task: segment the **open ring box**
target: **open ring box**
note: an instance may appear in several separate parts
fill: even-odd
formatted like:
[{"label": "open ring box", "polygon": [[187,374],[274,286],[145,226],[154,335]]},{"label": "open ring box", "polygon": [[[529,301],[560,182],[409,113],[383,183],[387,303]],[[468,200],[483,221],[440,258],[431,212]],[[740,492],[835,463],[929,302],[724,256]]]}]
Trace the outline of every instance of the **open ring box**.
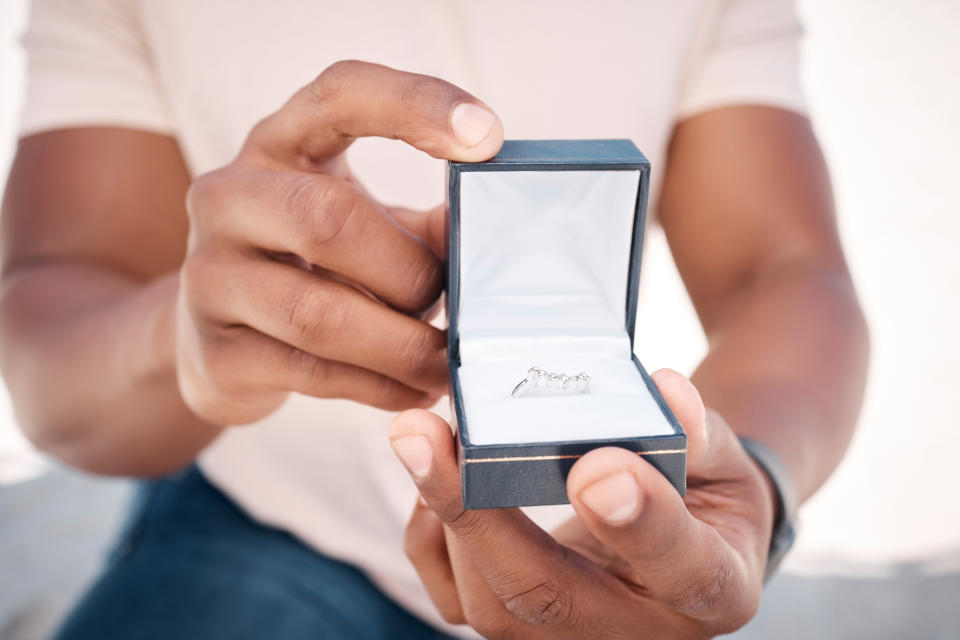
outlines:
[{"label": "open ring box", "polygon": [[[494,159],[479,163],[449,162],[448,345],[452,402],[456,425],[464,507],[493,508],[567,503],[565,478],[578,457],[597,447],[618,446],[637,453],[661,472],[683,495],[685,491],[686,435],[632,350],[650,168],[647,158],[628,140],[513,141],[506,141]],[[510,396],[531,366],[572,376],[582,371],[591,376],[589,392]]]}]

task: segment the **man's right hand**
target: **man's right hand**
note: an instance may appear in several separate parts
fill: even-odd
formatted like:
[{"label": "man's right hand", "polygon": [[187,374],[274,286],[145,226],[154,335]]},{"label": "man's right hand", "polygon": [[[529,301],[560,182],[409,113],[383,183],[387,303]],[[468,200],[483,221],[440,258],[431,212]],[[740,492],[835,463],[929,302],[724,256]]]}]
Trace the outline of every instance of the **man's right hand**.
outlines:
[{"label": "man's right hand", "polygon": [[425,215],[390,209],[374,201],[351,176],[343,152],[357,136],[377,136],[400,139],[437,158],[479,162],[495,155],[503,141],[503,128],[496,115],[474,97],[442,80],[351,60],[333,64],[277,111],[254,127],[234,163],[198,178],[189,189],[187,203],[190,220],[189,248],[182,268],[177,309],[177,373],[181,393],[193,412],[216,425],[253,423],[276,409],[290,391],[326,398],[347,398],[389,410],[429,406],[446,390],[447,370],[444,333],[419,318],[440,297],[443,281],[442,247],[443,207]]}]

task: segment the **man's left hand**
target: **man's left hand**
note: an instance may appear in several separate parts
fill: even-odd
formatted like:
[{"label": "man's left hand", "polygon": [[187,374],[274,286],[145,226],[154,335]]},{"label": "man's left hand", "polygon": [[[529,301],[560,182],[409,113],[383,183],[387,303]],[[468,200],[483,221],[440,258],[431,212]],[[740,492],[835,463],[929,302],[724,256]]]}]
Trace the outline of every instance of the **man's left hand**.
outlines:
[{"label": "man's left hand", "polygon": [[577,515],[548,534],[518,509],[464,510],[454,440],[449,425],[436,415],[418,408],[399,414],[391,424],[389,436],[395,451],[415,481],[423,500],[416,506],[406,532],[405,548],[440,613],[450,623],[468,623],[487,638],[706,638],[738,629],[754,616],[760,597],[774,514],[773,490],[762,472],[742,448],[734,432],[717,413],[706,410],[696,389],[683,375],[663,369],[652,376],[688,435],[688,491],[685,498],[643,457],[614,446],[593,450],[576,462],[568,477],[566,490]]}]

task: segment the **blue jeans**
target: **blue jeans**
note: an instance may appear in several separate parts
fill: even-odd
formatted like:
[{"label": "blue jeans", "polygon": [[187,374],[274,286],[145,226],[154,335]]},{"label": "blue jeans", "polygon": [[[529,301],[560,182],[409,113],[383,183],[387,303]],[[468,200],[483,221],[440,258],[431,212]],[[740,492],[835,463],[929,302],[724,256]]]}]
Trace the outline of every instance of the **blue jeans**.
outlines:
[{"label": "blue jeans", "polygon": [[205,479],[199,470],[193,467],[170,477],[142,484],[128,523],[103,572],[57,633],[56,640],[161,639],[225,638],[242,640],[357,639],[421,639],[450,638],[415,618],[379,591],[360,570],[317,553],[286,533],[254,522]]}]

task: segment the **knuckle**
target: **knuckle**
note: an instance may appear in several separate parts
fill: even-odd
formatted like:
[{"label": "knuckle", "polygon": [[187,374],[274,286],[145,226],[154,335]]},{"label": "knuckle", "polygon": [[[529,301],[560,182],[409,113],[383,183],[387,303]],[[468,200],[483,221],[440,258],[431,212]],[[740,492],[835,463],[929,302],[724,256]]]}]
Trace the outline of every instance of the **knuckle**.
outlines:
[{"label": "knuckle", "polygon": [[404,533],[403,546],[405,554],[415,567],[428,558],[435,549],[436,542],[426,535],[422,527],[417,525],[415,518],[412,518],[408,523]]},{"label": "knuckle", "polygon": [[442,270],[440,262],[426,257],[414,264],[412,277],[406,280],[409,288],[407,294],[412,308],[417,311],[427,308],[438,296],[442,287]]},{"label": "knuckle", "polygon": [[399,410],[407,408],[410,401],[404,387],[395,381],[384,375],[377,374],[370,377],[369,387],[372,398],[375,398],[375,405],[384,408],[389,408]]},{"label": "knuckle", "polygon": [[208,270],[208,265],[201,253],[193,252],[186,256],[180,268],[180,287],[188,301],[192,301],[193,293],[201,289]]},{"label": "knuckle", "polygon": [[341,93],[349,80],[359,72],[365,64],[357,60],[346,59],[335,62],[322,71],[308,86],[312,97],[319,102],[324,102],[336,97]]},{"label": "knuckle", "polygon": [[190,249],[180,266],[178,295],[188,316],[199,324],[206,320],[231,320],[231,301],[235,298],[235,294],[224,286],[224,282],[230,282],[239,266],[228,248],[218,246],[217,242],[198,242]]},{"label": "knuckle", "polygon": [[225,426],[244,424],[255,421],[266,415],[277,406],[285,394],[243,394],[226,391],[211,383],[205,374],[196,375],[189,373],[182,373],[178,368],[178,381],[181,397],[194,414],[212,423]]},{"label": "knuckle", "polygon": [[209,303],[208,292],[215,291],[217,267],[216,260],[210,253],[203,251],[193,251],[185,258],[180,268],[180,283],[186,308],[192,317],[196,318]]},{"label": "knuckle", "polygon": [[329,384],[332,376],[331,365],[329,361],[317,357],[301,349],[294,347],[289,347],[287,358],[288,364],[292,371],[301,372],[309,380],[311,388],[321,390]]},{"label": "knuckle", "polygon": [[202,175],[192,182],[187,191],[186,198],[186,206],[188,215],[192,221],[205,219],[227,205],[236,192],[234,181],[230,178],[230,172],[228,168],[221,168]]},{"label": "knuckle", "polygon": [[458,625],[466,624],[467,621],[462,611],[459,607],[452,605],[437,605],[440,614],[443,620],[449,624]]},{"label": "knuckle", "polygon": [[449,528],[455,532],[457,536],[467,541],[480,539],[486,536],[488,529],[488,525],[485,518],[474,511],[465,509],[460,503],[450,506],[442,510],[441,517],[445,521]]},{"label": "knuckle", "polygon": [[297,340],[302,341],[324,335],[335,334],[342,325],[346,301],[335,301],[328,288],[319,284],[306,290],[295,289],[289,292],[283,299],[280,305],[288,326],[293,332]]},{"label": "knuckle", "polygon": [[491,606],[476,607],[464,612],[464,618],[470,626],[485,638],[496,640],[503,640],[514,637],[514,620],[506,613]]},{"label": "knuckle", "polygon": [[412,563],[416,566],[423,553],[423,546],[421,542],[421,537],[419,532],[409,524],[405,530],[403,540],[403,547],[405,555],[410,559]]},{"label": "knuckle", "polygon": [[287,207],[293,214],[294,224],[299,237],[307,239],[309,243],[308,250],[314,250],[330,243],[335,240],[362,206],[362,198],[355,188],[342,181],[324,176],[307,175],[296,180],[287,195]]},{"label": "knuckle", "polygon": [[204,174],[193,181],[189,186],[186,195],[186,208],[188,216],[192,219],[196,219],[207,207],[208,204],[214,200],[213,192],[215,188],[213,184],[214,180],[210,178],[210,174]]},{"label": "knuckle", "polygon": [[743,627],[754,618],[759,608],[759,597],[755,598],[743,598],[742,601],[736,604],[729,609],[726,622],[722,630],[726,633],[731,633]]},{"label": "knuckle", "polygon": [[250,130],[246,142],[240,152],[240,157],[246,158],[250,158],[252,148],[268,144],[271,139],[271,133],[279,113],[273,113],[257,121]]},{"label": "knuckle", "polygon": [[417,74],[410,74],[404,83],[400,92],[400,101],[403,106],[416,108],[425,115],[434,116],[445,118],[451,106],[456,103],[463,100],[468,100],[472,97],[461,89],[446,81],[432,76]]},{"label": "knuckle", "polygon": [[716,602],[721,618],[721,622],[715,626],[723,633],[731,633],[741,628],[753,619],[759,608],[762,586],[758,585],[757,589],[741,589],[732,595],[727,593],[723,603]]},{"label": "knuckle", "polygon": [[428,112],[434,110],[436,104],[442,100],[445,104],[448,100],[447,95],[450,91],[441,91],[442,85],[447,84],[433,77],[419,74],[412,74],[402,85],[399,95],[399,102],[404,108],[416,107],[423,110],[425,106]]},{"label": "knuckle", "polygon": [[237,348],[235,332],[228,328],[218,327],[205,327],[201,332],[201,338],[199,347],[198,360],[199,367],[210,384],[219,391],[225,393],[237,393],[241,391],[239,387],[236,372],[238,368],[233,363],[233,351]]},{"label": "knuckle", "polygon": [[247,346],[242,343],[243,329],[236,327],[214,326],[194,326],[178,345],[177,370],[177,382],[181,397],[195,414],[212,423],[221,425],[249,423],[265,415],[282,399],[283,393],[277,393],[253,382],[258,376],[254,373],[251,377],[250,365],[246,358]]},{"label": "knuckle", "polygon": [[234,164],[226,166],[203,175],[192,182],[186,194],[186,207],[190,225],[191,241],[195,238],[229,238],[238,235],[245,235],[243,231],[248,225],[246,218],[259,215],[260,208],[255,206],[258,199],[264,197],[263,176],[256,170]]},{"label": "knuckle", "polygon": [[185,403],[195,415],[214,423],[220,423],[223,403],[219,395],[210,390],[207,385],[198,383],[194,376],[188,373],[178,372],[178,384],[181,396]]},{"label": "knuckle", "polygon": [[712,573],[706,573],[699,577],[686,581],[673,595],[671,599],[678,604],[678,608],[685,614],[700,617],[722,607],[728,615],[732,611],[727,609],[731,602],[731,596],[737,594],[741,591],[732,567],[727,562],[718,562],[716,571]]},{"label": "knuckle", "polygon": [[406,115],[408,121],[406,137],[410,138],[418,148],[435,157],[442,157],[445,150],[443,146],[442,137],[435,134],[438,127],[442,130],[446,128],[450,111],[456,103],[473,100],[472,96],[450,83],[435,77],[413,74],[403,83],[398,95],[398,104]]},{"label": "knuckle", "polygon": [[438,342],[432,329],[425,325],[420,330],[413,332],[407,339],[401,349],[400,356],[407,372],[411,379],[424,381],[428,384],[432,384],[437,381],[437,374],[442,346]]},{"label": "knuckle", "polygon": [[501,598],[504,605],[509,612],[524,621],[544,626],[563,626],[569,622],[573,613],[572,599],[569,591],[557,582],[549,580],[541,583],[521,593]]}]

